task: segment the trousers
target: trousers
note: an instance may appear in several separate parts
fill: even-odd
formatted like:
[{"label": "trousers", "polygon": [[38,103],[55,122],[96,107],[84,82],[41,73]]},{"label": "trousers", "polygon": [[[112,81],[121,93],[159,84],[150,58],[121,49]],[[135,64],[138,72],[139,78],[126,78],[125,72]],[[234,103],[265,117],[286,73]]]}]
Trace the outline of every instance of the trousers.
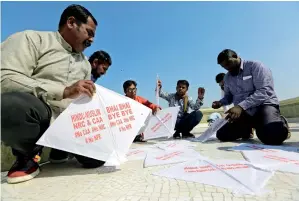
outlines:
[{"label": "trousers", "polygon": [[256,134],[261,142],[267,145],[280,145],[286,140],[288,135],[288,131],[286,123],[280,114],[279,105],[262,105],[257,108],[257,112],[253,116],[247,115],[246,111],[242,113],[241,117],[236,121],[232,123],[228,123],[218,130],[216,135],[219,140],[224,142],[229,141],[234,141],[241,138],[249,138],[252,128],[256,128]]}]

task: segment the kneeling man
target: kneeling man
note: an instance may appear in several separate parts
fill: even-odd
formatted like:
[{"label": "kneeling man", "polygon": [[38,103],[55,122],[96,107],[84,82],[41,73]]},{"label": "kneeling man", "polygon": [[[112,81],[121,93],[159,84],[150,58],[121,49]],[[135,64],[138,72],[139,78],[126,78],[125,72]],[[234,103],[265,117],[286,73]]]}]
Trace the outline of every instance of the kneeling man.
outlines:
[{"label": "kneeling man", "polygon": [[274,89],[273,78],[270,69],[264,66],[261,62],[244,60],[239,57],[235,51],[229,49],[225,49],[219,54],[217,59],[219,64],[228,71],[224,79],[224,86],[225,96],[219,101],[213,102],[212,107],[216,109],[229,104],[234,103],[235,106],[226,112],[227,116],[226,118],[230,121],[217,132],[217,138],[222,141],[233,141],[241,138],[245,139],[249,139],[253,128],[255,128],[257,137],[265,144],[270,145],[280,145],[284,141],[290,137],[287,121],[280,115],[279,102]]}]

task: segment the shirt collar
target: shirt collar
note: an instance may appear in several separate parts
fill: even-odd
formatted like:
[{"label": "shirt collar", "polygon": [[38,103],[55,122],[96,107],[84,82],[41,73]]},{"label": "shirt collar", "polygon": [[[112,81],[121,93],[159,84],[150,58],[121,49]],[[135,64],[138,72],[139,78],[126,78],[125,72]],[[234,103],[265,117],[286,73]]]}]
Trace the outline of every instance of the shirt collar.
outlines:
[{"label": "shirt collar", "polygon": [[240,64],[240,68],[242,71],[244,67],[243,66],[243,61],[240,57],[241,62]]},{"label": "shirt collar", "polygon": [[55,33],[56,39],[57,39],[59,43],[63,46],[63,48],[70,52],[72,52],[72,48],[64,39],[58,31],[56,32]]}]

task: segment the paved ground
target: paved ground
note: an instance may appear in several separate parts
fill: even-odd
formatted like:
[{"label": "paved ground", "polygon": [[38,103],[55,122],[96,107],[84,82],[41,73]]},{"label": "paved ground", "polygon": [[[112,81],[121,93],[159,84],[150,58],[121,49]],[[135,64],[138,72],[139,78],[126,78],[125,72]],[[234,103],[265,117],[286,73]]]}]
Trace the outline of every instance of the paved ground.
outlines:
[{"label": "paved ground", "polygon": [[[57,165],[49,164],[43,165],[41,174],[33,180],[27,182],[14,185],[10,185],[6,183],[4,173],[2,173],[1,200],[6,201],[33,201],[38,200],[47,201],[51,200],[56,201],[135,201],[198,201],[259,201],[299,201],[299,175],[284,173],[276,173],[271,179],[266,187],[272,192],[261,197],[245,196],[238,196],[234,195],[228,190],[198,183],[181,181],[172,179],[163,178],[151,175],[152,172],[169,166],[161,166],[157,167],[143,168],[143,161],[130,161],[122,165],[120,170],[115,170],[107,168],[101,168],[90,170],[82,169],[74,160],[64,164]],[[228,148],[236,145],[241,142],[229,143],[210,142],[205,144],[197,143],[196,150],[205,156],[216,159],[220,158],[244,160],[240,153],[225,150]],[[292,138],[286,142],[286,144],[299,147],[299,123],[297,124],[291,124],[292,130]],[[205,128],[196,128],[194,132],[199,135]],[[256,139],[252,143],[259,143]],[[134,144],[133,146],[143,146]]]}]

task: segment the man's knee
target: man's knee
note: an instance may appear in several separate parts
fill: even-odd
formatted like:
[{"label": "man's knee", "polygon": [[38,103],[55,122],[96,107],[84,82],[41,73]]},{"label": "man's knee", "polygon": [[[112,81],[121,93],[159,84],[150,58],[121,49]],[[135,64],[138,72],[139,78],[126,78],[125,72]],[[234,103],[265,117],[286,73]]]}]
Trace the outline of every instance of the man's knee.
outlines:
[{"label": "man's knee", "polygon": [[28,93],[16,92],[10,92],[1,94],[2,101],[1,102],[1,120],[2,134],[1,139],[6,145],[10,146],[15,149],[23,152],[30,151],[34,149],[36,141],[40,136],[48,127],[50,123],[51,113],[46,107],[44,103],[34,96]]},{"label": "man's knee", "polygon": [[9,114],[11,113],[18,114],[20,113],[14,113],[16,112],[20,112],[23,110],[22,103],[22,99],[19,97],[23,95],[22,93],[14,92],[8,92],[10,93],[5,93],[1,94],[1,109],[2,117],[6,117],[8,113]]},{"label": "man's knee", "polygon": [[101,166],[104,165],[105,161],[98,160],[91,158],[90,158],[83,156],[79,155],[75,155],[75,156],[78,161],[83,167],[84,168],[96,168]]},{"label": "man's knee", "polygon": [[231,141],[228,137],[228,133],[225,131],[220,129],[220,130],[217,131],[216,134],[217,139],[223,142]]},{"label": "man's knee", "polygon": [[288,131],[286,127],[284,126],[283,122],[273,122],[263,126],[263,128],[259,129],[257,129],[257,136],[260,140],[263,143],[267,145],[280,145],[286,140],[288,135]]},{"label": "man's knee", "polygon": [[193,112],[196,113],[194,115],[195,121],[199,123],[201,120],[203,116],[203,113],[199,110]]},{"label": "man's knee", "polygon": [[1,113],[2,135],[2,139],[5,143],[6,139],[7,141],[6,137],[9,137],[10,133],[6,131],[10,130],[15,129],[19,126],[20,126],[20,121],[21,121],[25,118],[26,114],[26,109],[22,106],[22,102],[19,96],[19,93],[15,92],[9,92],[11,93],[7,93],[1,94]]}]

